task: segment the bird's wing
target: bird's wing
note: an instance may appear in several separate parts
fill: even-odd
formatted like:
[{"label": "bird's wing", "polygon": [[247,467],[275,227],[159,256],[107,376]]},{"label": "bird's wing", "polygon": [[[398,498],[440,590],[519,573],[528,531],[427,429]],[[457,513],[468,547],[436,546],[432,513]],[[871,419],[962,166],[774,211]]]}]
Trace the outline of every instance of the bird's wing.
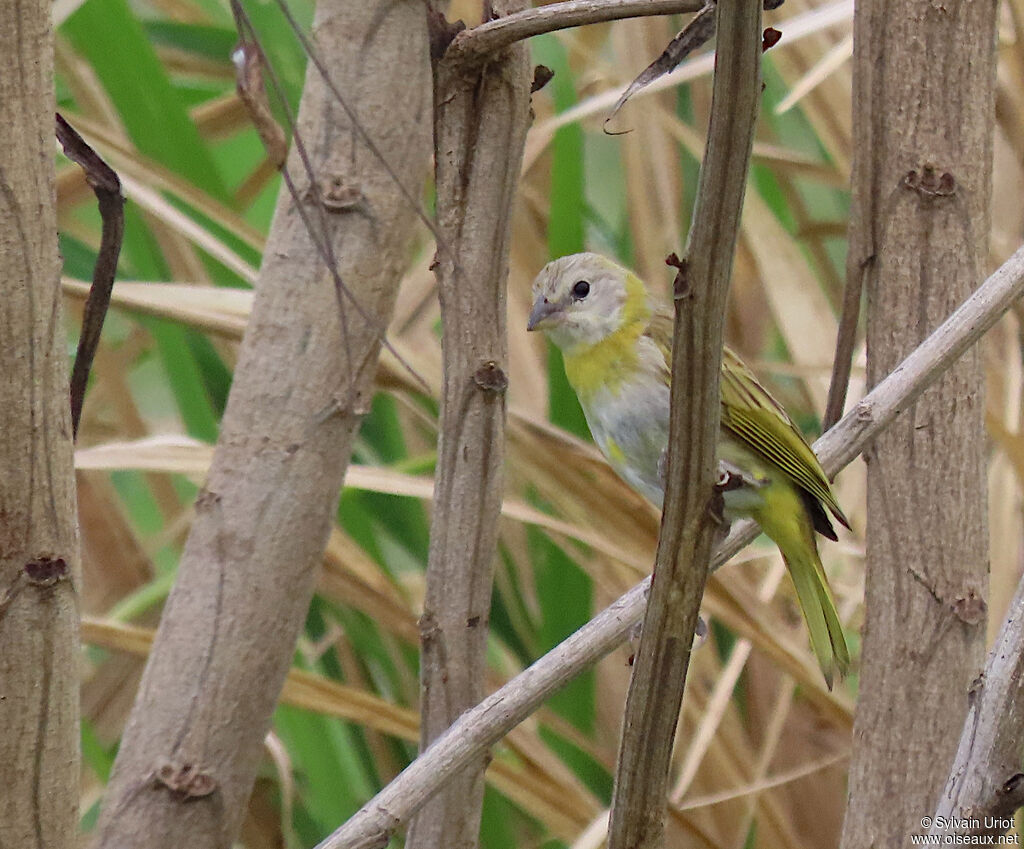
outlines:
[{"label": "bird's wing", "polygon": [[[735,437],[778,467],[798,486],[825,505],[838,521],[849,529],[849,523],[835,499],[827,478],[815,454],[787,413],[762,385],[735,353],[725,347],[723,354],[721,381],[721,425]],[[654,313],[645,333],[664,354],[666,381],[670,373],[673,316],[663,309]]]},{"label": "bird's wing", "polygon": [[796,484],[822,502],[840,523],[849,528],[849,523],[835,499],[827,478],[815,454],[787,413],[759,382],[735,353],[727,348],[723,352],[723,368],[721,380],[722,414],[722,425],[785,472]]},{"label": "bird's wing", "polygon": [[674,325],[674,316],[662,307],[654,310],[649,321],[648,325],[643,334],[655,344],[664,357],[664,366],[662,375],[666,384],[670,384],[671,374],[670,370],[672,341]]}]

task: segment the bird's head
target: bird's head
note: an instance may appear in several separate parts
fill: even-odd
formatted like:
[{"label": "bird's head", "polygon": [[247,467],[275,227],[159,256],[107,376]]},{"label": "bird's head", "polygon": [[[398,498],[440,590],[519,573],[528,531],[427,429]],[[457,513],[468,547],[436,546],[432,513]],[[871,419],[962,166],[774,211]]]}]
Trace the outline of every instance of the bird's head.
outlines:
[{"label": "bird's head", "polygon": [[644,285],[636,275],[603,256],[593,253],[580,253],[559,258],[547,264],[533,282],[533,305],[527,326],[528,330],[543,330],[557,346],[567,352],[579,347],[588,347],[599,343],[614,333],[636,322],[646,323],[651,314],[651,305]]}]

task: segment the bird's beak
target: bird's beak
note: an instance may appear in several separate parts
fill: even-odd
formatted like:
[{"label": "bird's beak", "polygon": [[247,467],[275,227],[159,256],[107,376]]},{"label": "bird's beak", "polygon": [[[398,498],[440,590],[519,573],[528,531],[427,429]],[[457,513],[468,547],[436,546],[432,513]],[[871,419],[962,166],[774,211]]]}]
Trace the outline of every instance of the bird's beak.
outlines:
[{"label": "bird's beak", "polygon": [[552,325],[556,316],[561,313],[562,309],[560,304],[550,302],[545,298],[541,297],[535,302],[527,323],[527,330],[531,331]]}]

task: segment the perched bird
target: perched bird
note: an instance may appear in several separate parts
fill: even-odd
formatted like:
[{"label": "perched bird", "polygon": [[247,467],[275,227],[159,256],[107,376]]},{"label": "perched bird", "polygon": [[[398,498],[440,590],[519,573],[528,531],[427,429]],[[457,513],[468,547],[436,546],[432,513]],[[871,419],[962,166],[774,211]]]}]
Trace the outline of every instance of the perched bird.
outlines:
[{"label": "perched bird", "polygon": [[[579,398],[593,438],[613,468],[635,489],[660,507],[664,496],[664,459],[668,443],[673,315],[654,301],[637,275],[596,253],[582,253],[555,259],[535,278],[528,330],[543,330],[563,354],[567,378]],[[780,549],[789,570],[810,635],[811,644],[830,689],[835,673],[846,674],[850,655],[816,546],[814,531],[837,540],[825,508],[844,526],[849,527],[817,458],[786,412],[735,354],[725,348],[721,376],[721,436],[718,447],[719,463],[738,472],[739,487],[724,493],[725,518],[752,517]]]}]

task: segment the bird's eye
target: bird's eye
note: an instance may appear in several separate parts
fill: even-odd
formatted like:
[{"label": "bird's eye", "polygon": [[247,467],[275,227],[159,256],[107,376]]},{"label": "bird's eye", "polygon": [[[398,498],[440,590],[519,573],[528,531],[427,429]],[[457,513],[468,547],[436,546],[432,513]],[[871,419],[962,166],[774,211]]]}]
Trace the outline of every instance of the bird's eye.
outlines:
[{"label": "bird's eye", "polygon": [[590,293],[590,283],[585,280],[580,280],[573,285],[572,292],[574,298],[580,300],[584,299]]}]

